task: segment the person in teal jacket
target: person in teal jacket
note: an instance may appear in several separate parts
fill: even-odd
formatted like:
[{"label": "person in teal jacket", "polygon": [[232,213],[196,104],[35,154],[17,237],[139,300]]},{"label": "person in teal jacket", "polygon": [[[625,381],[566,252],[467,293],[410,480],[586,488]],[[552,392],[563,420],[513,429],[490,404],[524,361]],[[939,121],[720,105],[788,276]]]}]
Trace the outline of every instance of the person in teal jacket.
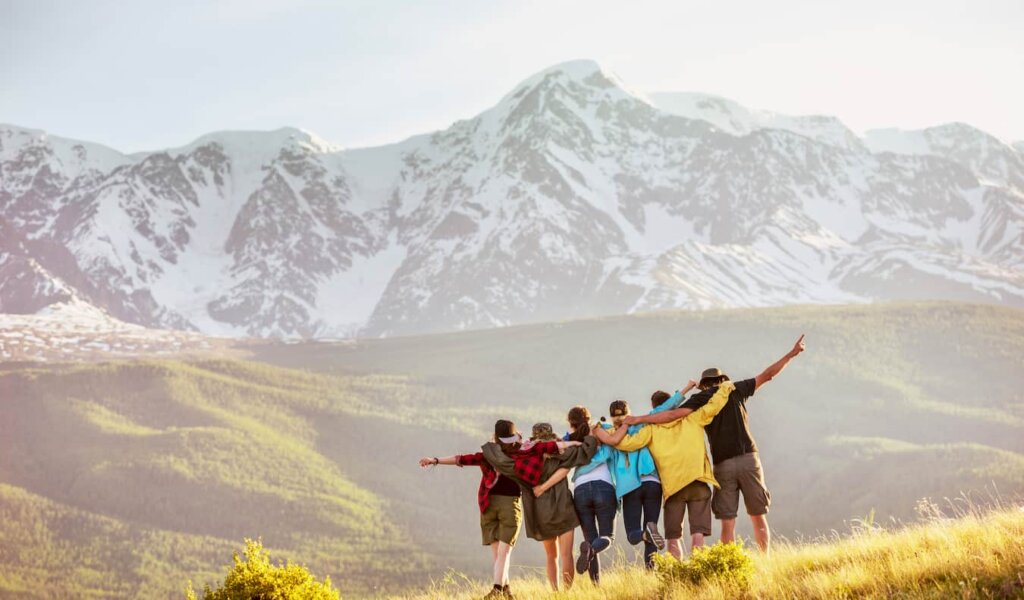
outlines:
[{"label": "person in teal jacket", "polygon": [[[602,446],[602,450],[608,448],[611,455],[612,474],[617,496],[621,504],[627,540],[631,545],[636,545],[643,541],[645,566],[649,569],[653,568],[653,555],[665,547],[665,541],[658,531],[657,524],[660,517],[663,495],[662,485],[652,456],[647,448],[629,452],[623,452],[607,446]],[[683,403],[685,394],[697,384],[691,380],[687,386],[671,395],[659,390],[652,395],[652,414],[674,409]],[[603,425],[607,430],[614,431],[630,413],[629,404],[623,400],[615,400],[608,409],[615,426]],[[643,425],[629,426],[628,434],[635,434]]]}]

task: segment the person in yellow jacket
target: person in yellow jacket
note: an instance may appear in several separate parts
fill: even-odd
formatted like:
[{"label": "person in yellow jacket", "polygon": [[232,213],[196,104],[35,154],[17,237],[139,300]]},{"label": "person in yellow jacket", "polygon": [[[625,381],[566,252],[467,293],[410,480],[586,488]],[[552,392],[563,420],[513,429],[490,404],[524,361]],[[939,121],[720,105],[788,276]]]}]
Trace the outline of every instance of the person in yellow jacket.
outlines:
[{"label": "person in yellow jacket", "polygon": [[720,487],[714,477],[712,465],[706,451],[704,428],[725,406],[735,386],[730,380],[722,383],[707,403],[684,418],[669,423],[645,426],[634,434],[628,436],[628,427],[622,426],[610,434],[599,428],[592,429],[592,434],[602,442],[628,452],[647,447],[655,462],[663,486],[665,535],[669,552],[679,560],[682,555],[683,518],[689,513],[692,548],[704,546],[704,536],[712,535],[711,486]]}]

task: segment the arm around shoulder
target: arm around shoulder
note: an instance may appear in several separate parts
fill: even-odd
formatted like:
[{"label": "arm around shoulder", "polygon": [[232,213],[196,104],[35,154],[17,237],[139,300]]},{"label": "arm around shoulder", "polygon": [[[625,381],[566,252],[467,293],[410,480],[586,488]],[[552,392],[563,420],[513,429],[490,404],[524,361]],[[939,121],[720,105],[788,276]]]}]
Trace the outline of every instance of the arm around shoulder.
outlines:
[{"label": "arm around shoulder", "polygon": [[653,427],[644,427],[634,434],[625,436],[615,447],[619,450],[627,452],[641,449],[649,444],[653,435]]}]

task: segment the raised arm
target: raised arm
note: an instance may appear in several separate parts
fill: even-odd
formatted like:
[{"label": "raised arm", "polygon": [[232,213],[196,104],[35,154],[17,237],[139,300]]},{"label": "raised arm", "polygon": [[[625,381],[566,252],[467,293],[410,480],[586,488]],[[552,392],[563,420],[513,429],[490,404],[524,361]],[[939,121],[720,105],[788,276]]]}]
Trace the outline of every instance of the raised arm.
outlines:
[{"label": "raised arm", "polygon": [[698,382],[690,378],[684,388],[680,390],[680,395],[684,395],[690,391],[698,385]]},{"label": "raised arm", "polygon": [[533,487],[533,492],[535,497],[539,497],[549,489],[566,478],[570,469],[566,468],[558,468],[545,482]]},{"label": "raised arm", "polygon": [[780,359],[768,367],[761,373],[755,377],[755,390],[759,388],[765,383],[772,380],[776,376],[783,371],[790,361],[805,350],[804,335],[801,335],[790,351]]}]

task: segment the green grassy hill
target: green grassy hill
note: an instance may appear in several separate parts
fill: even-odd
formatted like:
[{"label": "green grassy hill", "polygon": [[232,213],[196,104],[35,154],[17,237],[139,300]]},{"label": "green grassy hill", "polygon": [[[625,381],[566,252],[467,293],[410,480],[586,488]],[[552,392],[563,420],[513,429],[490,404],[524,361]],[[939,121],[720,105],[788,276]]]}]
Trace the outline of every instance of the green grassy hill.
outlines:
[{"label": "green grassy hill", "polygon": [[[917,499],[954,497],[965,491],[1011,495],[1024,491],[1024,311],[997,306],[948,303],[903,303],[878,305],[814,306],[696,312],[675,311],[452,334],[341,343],[311,343],[257,348],[254,358],[278,365],[331,374],[403,374],[437,394],[418,403],[422,418],[475,432],[476,440],[485,438],[497,417],[512,418],[525,427],[541,419],[562,427],[569,406],[585,403],[597,415],[604,414],[611,399],[626,398],[637,409],[647,407],[652,390],[673,390],[708,366],[720,366],[735,379],[753,376],[785,352],[801,332],[807,334],[808,350],[750,401],[749,410],[773,497],[771,521],[778,534],[794,538],[845,528],[847,521],[875,510],[880,520],[913,518]],[[477,557],[476,574],[483,573],[487,562],[475,545],[476,523],[472,508],[475,475],[441,469],[419,474],[408,464],[400,473],[419,482],[416,490],[454,486],[464,498],[466,514],[453,513],[448,506],[429,516],[426,525],[439,529],[459,528],[468,542],[450,548],[449,554]],[[442,455],[468,450],[462,438],[446,435],[400,436],[408,457]],[[531,544],[517,551],[531,568],[542,565],[540,551]]]},{"label": "green grassy hill", "polygon": [[[0,373],[0,388],[4,401],[0,429],[5,451],[0,456],[0,498],[6,511],[31,517],[5,520],[0,532],[16,555],[0,554],[0,591],[19,591],[35,570],[88,558],[89,567],[53,586],[71,597],[99,585],[113,597],[165,597],[178,593],[189,576],[200,581],[231,553],[221,553],[216,563],[206,549],[185,562],[164,559],[185,554],[182,549],[231,547],[244,537],[262,536],[266,545],[323,572],[340,575],[348,591],[386,589],[421,580],[430,562],[421,551],[404,543],[402,529],[378,495],[353,482],[334,459],[319,449],[325,422],[354,427],[361,419],[396,405],[394,398],[407,392],[400,378],[325,377],[261,365],[230,362],[138,361],[134,362],[12,369]],[[161,578],[149,573],[142,563],[164,564]],[[93,531],[88,546],[82,548],[83,531]],[[21,552],[46,559],[40,563],[20,557]],[[138,557],[126,561],[123,555],[138,552]]]},{"label": "green grassy hill", "polygon": [[[737,311],[671,312],[464,333],[353,342],[246,345],[251,360],[146,360],[64,365],[0,364],[0,572],[0,596],[173,598],[190,578],[199,586],[215,577],[245,536],[261,536],[274,554],[305,563],[317,576],[330,575],[346,596],[392,591],[441,577],[449,566],[479,578],[487,572],[489,554],[479,546],[475,492],[480,473],[474,469],[418,469],[417,457],[474,451],[499,417],[513,418],[524,428],[541,419],[562,427],[567,408],[582,402],[601,415],[610,401],[621,396],[641,410],[654,388],[675,389],[706,366],[718,365],[735,378],[751,377],[788,349],[799,333],[807,333],[808,351],[750,401],[751,415],[773,497],[771,520],[776,533],[792,539],[847,527],[846,521],[874,510],[879,521],[910,518],[918,498],[956,496],[963,490],[997,489],[1006,498],[1024,490],[1024,310],[940,302],[868,306],[797,307]],[[543,564],[540,545],[526,539],[514,556],[517,576]],[[34,585],[48,573],[49,588]]]}]

